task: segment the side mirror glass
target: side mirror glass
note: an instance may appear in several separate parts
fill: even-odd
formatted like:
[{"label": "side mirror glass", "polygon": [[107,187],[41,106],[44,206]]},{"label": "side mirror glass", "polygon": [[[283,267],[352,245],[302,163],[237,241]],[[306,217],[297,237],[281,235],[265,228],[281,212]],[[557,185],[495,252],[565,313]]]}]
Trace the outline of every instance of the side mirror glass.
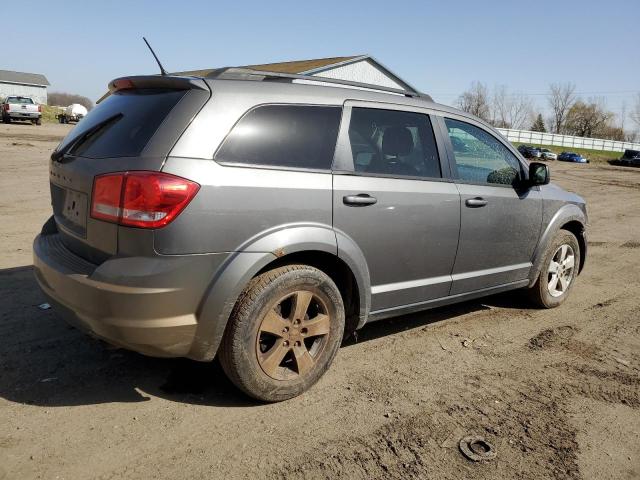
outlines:
[{"label": "side mirror glass", "polygon": [[529,166],[529,181],[530,185],[534,186],[539,185],[547,185],[550,181],[550,172],[548,167],[545,163],[533,162]]}]

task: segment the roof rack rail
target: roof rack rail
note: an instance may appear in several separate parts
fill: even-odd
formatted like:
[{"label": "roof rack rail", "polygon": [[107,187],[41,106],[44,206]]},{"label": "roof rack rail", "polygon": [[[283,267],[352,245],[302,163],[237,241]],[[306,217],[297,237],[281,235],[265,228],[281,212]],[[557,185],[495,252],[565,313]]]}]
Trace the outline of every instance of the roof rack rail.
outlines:
[{"label": "roof rack rail", "polygon": [[212,70],[204,78],[217,79],[244,80],[264,81],[267,80],[276,81],[299,80],[339,85],[396,94],[416,98],[423,98],[432,101],[431,96],[420,92],[400,89],[371,84],[331,78],[315,76],[255,70],[249,68],[229,67]]}]

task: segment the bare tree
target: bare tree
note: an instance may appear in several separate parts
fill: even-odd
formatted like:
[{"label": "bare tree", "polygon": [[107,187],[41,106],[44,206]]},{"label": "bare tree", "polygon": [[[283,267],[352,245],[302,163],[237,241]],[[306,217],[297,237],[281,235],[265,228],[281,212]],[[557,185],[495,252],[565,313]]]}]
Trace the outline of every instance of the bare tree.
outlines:
[{"label": "bare tree", "polygon": [[506,128],[523,129],[530,120],[532,113],[532,103],[530,98],[524,95],[514,94],[510,94],[506,86],[503,85],[494,87],[493,102],[493,124],[498,127]]},{"label": "bare tree", "polygon": [[573,106],[577,99],[575,93],[576,86],[572,83],[567,83],[565,84],[551,84],[549,88],[550,95],[549,93],[548,101],[553,113],[553,122],[552,127],[554,133],[563,133],[566,116],[570,108]]},{"label": "bare tree", "polygon": [[640,93],[637,93],[635,97],[633,106],[630,115],[630,117],[636,125],[640,128]]},{"label": "bare tree", "polygon": [[580,100],[574,103],[567,113],[565,123],[565,129],[569,134],[584,137],[609,137],[613,136],[617,139],[621,134],[621,130],[614,132],[610,122],[614,116],[612,113],[606,110],[603,100],[591,99],[589,104]]},{"label": "bare tree", "polygon": [[469,90],[463,92],[457,100],[457,104],[460,109],[464,111],[472,114],[486,121],[490,121],[491,114],[488,97],[488,91],[485,85],[479,82],[473,82]]},{"label": "bare tree", "polygon": [[64,106],[63,107],[76,103],[84,106],[87,110],[91,110],[93,106],[93,102],[88,98],[80,95],[62,92],[50,92],[48,95],[48,105]]},{"label": "bare tree", "polygon": [[620,110],[620,117],[619,115],[620,120],[619,124],[620,128],[624,131],[627,114],[627,103],[623,100]]}]

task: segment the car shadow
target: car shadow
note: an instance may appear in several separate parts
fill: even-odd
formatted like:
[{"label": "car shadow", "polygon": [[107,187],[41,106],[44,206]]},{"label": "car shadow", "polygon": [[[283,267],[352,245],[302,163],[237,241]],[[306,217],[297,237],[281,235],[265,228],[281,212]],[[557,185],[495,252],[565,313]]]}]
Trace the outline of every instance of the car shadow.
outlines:
[{"label": "car shadow", "polygon": [[[0,397],[12,402],[40,406],[74,406],[118,402],[145,402],[154,396],[177,402],[228,407],[247,407],[260,405],[237,390],[226,377],[218,362],[203,363],[182,359],[162,359],[147,357],[130,351],[114,349],[70,327],[50,308],[45,305],[46,299],[37,286],[31,266],[0,270],[0,298],[4,299],[0,307]],[[480,301],[473,301],[373,323],[358,331],[358,335],[342,342],[344,348],[378,338],[494,306],[513,308],[526,308],[526,304],[512,293],[485,298]]]}]

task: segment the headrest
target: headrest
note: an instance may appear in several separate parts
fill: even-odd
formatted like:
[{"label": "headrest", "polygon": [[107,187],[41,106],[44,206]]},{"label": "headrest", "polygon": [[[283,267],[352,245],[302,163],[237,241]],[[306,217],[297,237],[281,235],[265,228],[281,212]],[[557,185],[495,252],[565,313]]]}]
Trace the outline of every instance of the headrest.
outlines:
[{"label": "headrest", "polygon": [[406,156],[411,153],[413,146],[413,137],[410,130],[405,127],[396,127],[388,127],[384,132],[382,144],[382,150],[385,155],[398,156]]}]

